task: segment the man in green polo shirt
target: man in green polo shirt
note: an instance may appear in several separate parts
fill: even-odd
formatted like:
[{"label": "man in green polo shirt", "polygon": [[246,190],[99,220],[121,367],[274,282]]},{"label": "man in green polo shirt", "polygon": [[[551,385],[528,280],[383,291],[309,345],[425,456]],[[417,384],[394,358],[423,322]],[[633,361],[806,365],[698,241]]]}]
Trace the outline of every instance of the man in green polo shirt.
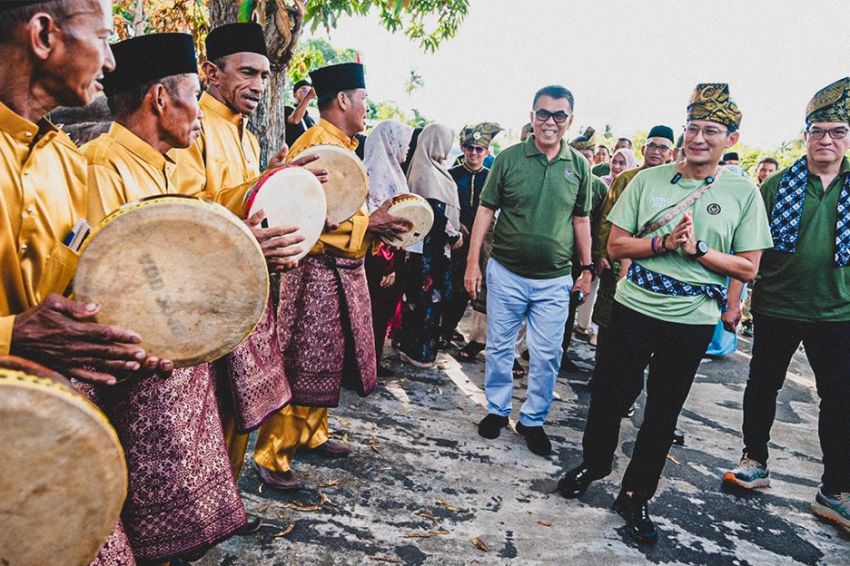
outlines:
[{"label": "man in green polo shirt", "polygon": [[[806,154],[789,167],[765,180],[760,190],[769,214],[775,247],[765,253],[754,289],[751,308],[754,318],[753,355],[743,401],[744,454],[738,466],[724,474],[724,481],[748,488],[768,487],[770,481],[767,466],[770,431],[775,416],[777,395],[783,384],[790,360],[801,342],[813,370],[820,399],[819,433],[823,457],[822,485],[812,505],[814,512],[850,530],[850,347],[850,176],[850,161],[844,156],[850,147],[850,78],[845,78],[820,90],[807,107]],[[729,290],[730,307],[723,319],[734,328],[742,315],[737,307],[742,284],[734,281]]]},{"label": "man in green polo shirt", "polygon": [[479,425],[479,435],[493,440],[507,424],[512,405],[514,346],[521,322],[527,317],[530,358],[527,398],[521,409],[516,431],[526,438],[529,449],[536,454],[548,456],[552,446],[542,427],[550,407],[562,353],[561,345],[572,285],[571,260],[575,246],[584,269],[574,287],[589,295],[591,277],[590,246],[591,174],[588,162],[563,140],[573,118],[573,94],[563,86],[547,86],[536,92],[530,112],[534,134],[527,141],[503,150],[496,159],[481,196],[473,227],[464,283],[471,298],[476,299],[482,280],[479,257],[484,237],[498,209],[500,214],[495,226],[492,253],[487,265],[487,352],[485,370],[485,391],[488,401],[488,414]]},{"label": "man in green polo shirt", "polygon": [[612,224],[607,251],[612,260],[632,259],[627,276],[618,283],[608,336],[609,345],[600,351],[591,388],[591,399],[583,441],[583,461],[562,478],[557,487],[565,498],[580,498],[592,481],[610,474],[622,416],[644,387],[644,369],[649,365],[644,418],[614,508],[626,521],[627,531],[638,543],[651,544],[657,540],[657,532],[648,512],[647,501],[654,495],[669,451],[677,420],[725,302],[723,288],[727,275],[747,282],[755,276],[762,250],[772,246],[765,210],[757,191],[748,180],[718,167],[723,151],[737,142],[741,113],[730,97],[727,84],[699,84],[691,97],[685,134],[686,159],[681,163],[657,166],[637,173],[607,217]]}]

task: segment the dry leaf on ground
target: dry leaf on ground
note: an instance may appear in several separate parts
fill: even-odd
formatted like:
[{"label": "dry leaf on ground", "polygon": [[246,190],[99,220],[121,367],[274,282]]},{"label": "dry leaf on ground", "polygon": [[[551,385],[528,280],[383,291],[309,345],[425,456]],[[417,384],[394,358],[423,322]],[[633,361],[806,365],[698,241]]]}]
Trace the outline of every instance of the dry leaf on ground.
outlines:
[{"label": "dry leaf on ground", "polygon": [[384,557],[374,556],[376,557],[372,557],[372,560],[380,562],[385,562],[390,563],[399,564],[403,563],[402,560],[396,558],[388,557]]},{"label": "dry leaf on ground", "polygon": [[294,524],[291,524],[283,530],[278,533],[271,535],[274,537],[284,537],[289,534],[294,530],[295,526]]},{"label": "dry leaf on ground", "polygon": [[403,535],[403,538],[433,538],[431,537],[446,535],[450,534],[449,530],[442,529],[438,529],[438,530],[410,533]]},{"label": "dry leaf on ground", "polygon": [[376,453],[380,453],[379,449],[378,448],[379,443],[377,438],[375,436],[371,436],[369,441],[369,445],[370,449],[374,451]]},{"label": "dry leaf on ground", "polygon": [[480,550],[485,552],[489,551],[489,547],[488,546],[481,538],[477,537],[471,540],[473,545]]},{"label": "dry leaf on ground", "polygon": [[436,499],[436,506],[442,507],[454,513],[458,513],[460,510],[460,508],[441,499]]},{"label": "dry leaf on ground", "polygon": [[429,512],[425,510],[423,510],[418,513],[418,515],[425,518],[429,520],[433,523],[434,526],[437,526],[439,523],[439,519],[435,516]]},{"label": "dry leaf on ground", "polygon": [[306,505],[299,503],[295,502],[291,502],[284,505],[284,507],[296,510],[302,512],[311,512],[318,511],[322,509],[322,505]]},{"label": "dry leaf on ground", "polygon": [[553,524],[549,521],[545,520],[540,519],[542,520],[538,520],[538,524],[539,524],[546,527],[551,527],[552,525]]},{"label": "dry leaf on ground", "polygon": [[321,488],[328,488],[337,487],[340,483],[341,479],[335,479],[327,481],[319,486]]}]

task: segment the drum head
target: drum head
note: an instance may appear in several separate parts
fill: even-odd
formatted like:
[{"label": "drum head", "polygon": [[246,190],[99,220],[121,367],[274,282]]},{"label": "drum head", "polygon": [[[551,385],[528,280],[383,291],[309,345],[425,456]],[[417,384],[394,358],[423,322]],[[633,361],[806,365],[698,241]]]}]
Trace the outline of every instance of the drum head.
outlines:
[{"label": "drum head", "polygon": [[303,251],[292,259],[299,259],[306,256],[319,239],[324,228],[327,210],[325,193],[319,180],[311,173],[305,169],[292,167],[269,172],[262,177],[254,187],[248,213],[249,217],[261,209],[265,212],[269,227],[298,226],[299,232],[306,239],[299,245]]},{"label": "drum head", "polygon": [[124,454],[115,432],[97,408],[71,389],[53,380],[10,369],[0,369],[0,505],[0,558],[3,564],[90,564],[117,523],[126,492],[127,478]]},{"label": "drum head", "polygon": [[390,199],[391,203],[388,209],[389,214],[400,217],[410,222],[413,226],[409,231],[394,239],[382,237],[383,241],[388,244],[399,247],[408,247],[423,240],[432,228],[434,220],[433,210],[427,200],[419,195],[408,193],[397,195]]},{"label": "drum head", "polygon": [[339,223],[349,219],[362,207],[366,200],[368,193],[368,176],[364,165],[354,152],[334,145],[319,145],[306,148],[301,155],[315,154],[319,156],[318,160],[308,164],[312,168],[323,168],[329,171],[329,180],[323,184],[327,200],[327,215],[334,223]]},{"label": "drum head", "polygon": [[177,368],[215,360],[231,351],[248,336],[263,314],[268,295],[269,277],[263,253],[247,226],[222,206],[190,198],[163,197],[128,204],[109,215],[92,233],[82,250],[74,283],[76,299],[102,305],[97,321],[138,331],[142,338],[141,346],[149,355],[172,359]]}]

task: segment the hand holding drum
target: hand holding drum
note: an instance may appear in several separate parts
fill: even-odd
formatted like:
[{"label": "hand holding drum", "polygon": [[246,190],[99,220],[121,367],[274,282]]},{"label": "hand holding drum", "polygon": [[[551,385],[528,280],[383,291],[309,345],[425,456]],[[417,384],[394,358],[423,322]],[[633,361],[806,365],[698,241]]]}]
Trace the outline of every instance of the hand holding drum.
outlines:
[{"label": "hand holding drum", "polygon": [[389,245],[405,248],[415,244],[423,240],[432,228],[434,220],[433,210],[427,200],[419,195],[411,193],[406,193],[394,196],[386,201],[379,210],[383,210],[393,219],[397,226],[405,227],[405,231],[396,230],[382,235],[382,240]]}]

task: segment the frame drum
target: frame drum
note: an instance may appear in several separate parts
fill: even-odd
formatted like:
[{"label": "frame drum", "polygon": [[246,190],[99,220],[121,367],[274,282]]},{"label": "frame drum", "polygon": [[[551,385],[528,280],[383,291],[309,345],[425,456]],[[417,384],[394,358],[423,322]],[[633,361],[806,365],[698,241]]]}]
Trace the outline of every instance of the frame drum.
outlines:
[{"label": "frame drum", "polygon": [[419,195],[411,193],[397,195],[389,199],[391,203],[387,211],[391,215],[400,217],[412,224],[412,228],[407,232],[396,238],[391,239],[386,237],[382,237],[383,241],[389,245],[400,247],[407,247],[423,241],[433,226],[434,216],[432,208],[426,199]]},{"label": "frame drum", "polygon": [[327,216],[335,223],[339,223],[349,219],[362,207],[366,200],[368,193],[368,174],[361,160],[354,152],[339,146],[324,144],[306,148],[300,155],[318,155],[319,159],[309,164],[310,168],[323,168],[328,170],[328,181],[322,185],[325,190],[327,201]]},{"label": "frame drum", "polygon": [[327,205],[325,193],[320,182],[311,172],[299,167],[285,167],[270,171],[262,175],[247,195],[246,206],[249,217],[260,209],[264,210],[269,227],[298,226],[298,232],[306,239],[300,245],[304,251],[289,259],[299,259],[306,256],[319,239],[323,231],[327,214]]},{"label": "frame drum", "polygon": [[82,248],[74,283],[76,299],[102,305],[97,322],[123,327],[138,332],[142,338],[141,346],[149,355],[173,360],[175,367],[186,367],[215,360],[230,352],[250,334],[263,314],[269,293],[268,269],[261,248],[245,223],[220,205],[181,195],[165,195],[129,203],[110,214],[94,229]]},{"label": "frame drum", "polygon": [[0,356],[0,523],[0,562],[11,565],[62,564],[86,565],[91,562],[116,526],[127,490],[127,474],[124,454],[115,431],[100,410],[72,388],[64,378],[32,362],[9,356]]}]

